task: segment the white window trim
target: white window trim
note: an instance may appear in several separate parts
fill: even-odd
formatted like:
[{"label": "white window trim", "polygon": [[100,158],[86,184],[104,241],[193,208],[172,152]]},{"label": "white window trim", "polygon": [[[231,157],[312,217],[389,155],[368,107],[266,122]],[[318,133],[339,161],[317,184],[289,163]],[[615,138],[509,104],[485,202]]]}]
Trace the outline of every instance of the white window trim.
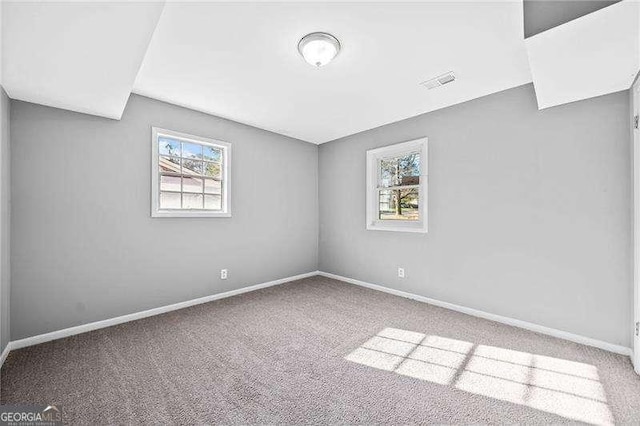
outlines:
[{"label": "white window trim", "polygon": [[[231,144],[226,142],[187,134],[156,127],[152,127],[152,136],[151,140],[152,154],[151,179],[151,216],[155,218],[174,218],[205,217],[209,218],[222,217],[231,217],[230,189],[231,185],[230,179],[231,175]],[[222,210],[185,209],[160,209],[159,204],[159,151],[157,140],[159,135],[173,137],[178,139],[190,141],[203,145],[207,145],[214,146],[221,149],[222,153],[222,195],[221,200],[222,206]]]},{"label": "white window trim", "polygon": [[[409,141],[366,151],[367,153],[366,216],[366,229],[370,230],[426,233],[428,228],[428,196],[427,192],[428,184],[428,139],[426,137]],[[419,221],[389,220],[379,220],[378,186],[380,166],[379,161],[384,158],[398,156],[416,151],[420,152]]]}]

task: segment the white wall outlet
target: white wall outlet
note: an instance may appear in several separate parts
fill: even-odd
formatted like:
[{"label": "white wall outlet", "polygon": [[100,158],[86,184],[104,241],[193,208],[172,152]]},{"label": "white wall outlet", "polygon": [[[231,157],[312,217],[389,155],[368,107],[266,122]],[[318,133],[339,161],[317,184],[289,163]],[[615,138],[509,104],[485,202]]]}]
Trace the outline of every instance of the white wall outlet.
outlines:
[{"label": "white wall outlet", "polygon": [[220,272],[220,278],[223,280],[227,279],[228,273],[227,269],[221,269]]},{"label": "white wall outlet", "polygon": [[405,278],[405,272],[404,268],[398,268],[398,277],[401,278]]}]

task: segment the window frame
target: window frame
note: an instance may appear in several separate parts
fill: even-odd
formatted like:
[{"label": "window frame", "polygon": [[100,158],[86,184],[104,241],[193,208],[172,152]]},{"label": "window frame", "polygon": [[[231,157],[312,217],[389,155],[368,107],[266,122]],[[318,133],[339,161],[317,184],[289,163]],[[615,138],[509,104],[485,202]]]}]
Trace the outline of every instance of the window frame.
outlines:
[{"label": "window frame", "polygon": [[[366,153],[366,171],[367,175],[366,190],[366,230],[427,233],[428,227],[428,137],[421,138],[369,150]],[[419,202],[418,206],[419,220],[415,221],[409,220],[384,220],[379,218],[379,191],[390,188],[379,187],[381,169],[380,164],[381,160],[405,155],[416,152],[420,152],[420,183],[416,185],[406,185],[407,188],[418,187]]]},{"label": "window frame", "polygon": [[[151,174],[151,216],[154,218],[191,218],[195,217],[212,218],[222,218],[231,217],[231,199],[230,195],[231,181],[231,144],[223,141],[187,134],[157,127],[152,127],[151,145],[152,149]],[[205,146],[212,146],[221,150],[221,163],[222,167],[221,180],[221,210],[189,209],[160,209],[160,183],[159,160],[160,155],[158,141],[158,136],[165,136],[185,142],[190,142]],[[182,190],[180,194],[185,194]]]}]

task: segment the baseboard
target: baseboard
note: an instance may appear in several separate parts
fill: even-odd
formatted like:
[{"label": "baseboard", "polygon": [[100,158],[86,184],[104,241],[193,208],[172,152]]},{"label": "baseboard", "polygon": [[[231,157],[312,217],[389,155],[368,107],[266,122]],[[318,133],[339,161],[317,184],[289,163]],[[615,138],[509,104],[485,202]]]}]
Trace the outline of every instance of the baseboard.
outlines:
[{"label": "baseboard", "polygon": [[0,360],[0,368],[9,351],[26,347],[91,331],[157,315],[233,296],[309,277],[318,275],[317,271],[311,272],[267,282],[212,295],[177,303],[117,317],[72,327],[26,338],[9,342]]},{"label": "baseboard", "polygon": [[6,346],[0,355],[0,368],[1,368],[9,353],[11,349],[10,344],[10,342],[8,342]]},{"label": "baseboard", "polygon": [[462,306],[386,287],[330,273],[319,271],[319,275],[379,291],[449,309],[477,317],[494,321],[566,340],[598,348],[623,355],[632,356],[632,349],[624,346],[618,345],[579,335],[531,323]]}]

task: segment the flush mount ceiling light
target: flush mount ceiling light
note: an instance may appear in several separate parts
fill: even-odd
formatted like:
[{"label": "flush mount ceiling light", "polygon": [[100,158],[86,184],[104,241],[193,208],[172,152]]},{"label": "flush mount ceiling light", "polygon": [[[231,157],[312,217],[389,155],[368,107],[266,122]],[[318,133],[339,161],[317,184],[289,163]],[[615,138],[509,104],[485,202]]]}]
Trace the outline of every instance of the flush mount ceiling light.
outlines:
[{"label": "flush mount ceiling light", "polygon": [[335,58],[340,50],[340,43],[335,37],[330,34],[321,32],[317,32],[308,34],[302,38],[298,44],[298,50],[306,62],[316,67],[320,67],[328,63]]}]

